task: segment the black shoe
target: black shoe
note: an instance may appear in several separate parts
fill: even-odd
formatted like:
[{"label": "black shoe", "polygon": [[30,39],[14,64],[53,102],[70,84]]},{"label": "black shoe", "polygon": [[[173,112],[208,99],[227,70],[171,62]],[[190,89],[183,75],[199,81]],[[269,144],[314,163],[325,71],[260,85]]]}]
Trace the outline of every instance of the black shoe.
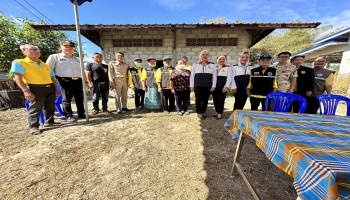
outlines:
[{"label": "black shoe", "polygon": [[69,123],[75,122],[77,120],[71,116],[70,116],[66,118],[68,119],[66,121]]},{"label": "black shoe", "polygon": [[86,115],[84,114],[80,115],[78,115],[78,119],[79,118],[85,119],[86,117]]},{"label": "black shoe", "polygon": [[130,111],[130,109],[126,108],[122,108],[122,111]]}]

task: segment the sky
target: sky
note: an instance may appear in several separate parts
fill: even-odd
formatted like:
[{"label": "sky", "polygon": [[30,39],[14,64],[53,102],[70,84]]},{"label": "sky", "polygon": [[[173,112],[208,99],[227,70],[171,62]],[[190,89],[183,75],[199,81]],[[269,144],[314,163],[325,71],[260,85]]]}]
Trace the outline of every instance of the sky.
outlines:
[{"label": "sky", "polygon": [[[290,22],[294,20],[301,20],[305,22],[321,22],[321,25],[332,25],[335,27],[346,26],[350,26],[350,0],[241,0],[139,0],[94,0],[91,2],[86,2],[78,8],[80,24],[165,24],[199,23],[202,17],[207,21],[213,18],[220,17],[225,17],[225,22],[230,23],[234,23],[237,19],[247,22]],[[9,18],[19,17],[32,19],[37,22],[44,19],[49,24],[75,24],[74,8],[72,3],[68,0],[0,0],[0,12]],[[87,57],[91,57],[93,52],[101,52],[100,48],[82,36],[83,51],[87,53]],[[76,31],[67,31],[70,38],[77,41]]]}]

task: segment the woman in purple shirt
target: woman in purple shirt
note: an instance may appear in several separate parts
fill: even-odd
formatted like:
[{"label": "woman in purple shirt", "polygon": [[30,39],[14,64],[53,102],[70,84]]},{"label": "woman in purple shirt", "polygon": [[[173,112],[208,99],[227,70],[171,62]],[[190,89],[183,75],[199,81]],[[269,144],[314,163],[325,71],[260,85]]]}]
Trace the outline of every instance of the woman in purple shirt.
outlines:
[{"label": "woman in purple shirt", "polygon": [[189,103],[190,89],[190,76],[191,72],[190,71],[185,69],[186,65],[181,59],[177,61],[177,63],[176,70],[172,70],[170,81],[171,79],[171,90],[173,94],[174,92],[176,103],[176,108],[179,116],[181,116],[184,114],[189,115],[189,112],[187,111],[188,101]]}]

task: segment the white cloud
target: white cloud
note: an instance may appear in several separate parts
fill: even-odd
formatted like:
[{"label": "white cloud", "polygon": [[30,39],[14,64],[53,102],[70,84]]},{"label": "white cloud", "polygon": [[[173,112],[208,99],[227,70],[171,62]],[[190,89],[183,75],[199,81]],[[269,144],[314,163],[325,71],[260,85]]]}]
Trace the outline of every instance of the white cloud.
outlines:
[{"label": "white cloud", "polygon": [[10,15],[10,19],[13,21],[17,24],[18,24],[22,25],[23,23],[23,22],[19,20],[15,17],[12,15]]},{"label": "white cloud", "polygon": [[21,13],[22,11],[22,9],[18,6],[16,6],[16,9],[20,11]]},{"label": "white cloud", "polygon": [[186,0],[155,0],[153,1],[163,7],[167,8],[171,10],[178,11],[184,10],[188,8],[192,7],[196,4],[198,0],[194,0],[190,1]]},{"label": "white cloud", "polygon": [[348,28],[350,25],[350,10],[343,10],[339,15],[333,16],[329,16],[321,18],[320,21],[321,21],[323,25],[333,25],[335,27],[347,26]]}]

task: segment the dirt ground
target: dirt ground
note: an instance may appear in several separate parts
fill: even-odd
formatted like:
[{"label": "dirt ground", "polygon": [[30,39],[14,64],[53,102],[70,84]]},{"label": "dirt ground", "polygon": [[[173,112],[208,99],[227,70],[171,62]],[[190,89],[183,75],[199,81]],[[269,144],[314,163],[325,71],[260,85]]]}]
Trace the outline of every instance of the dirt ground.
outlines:
[{"label": "dirt ground", "polygon": [[[187,116],[177,116],[175,112],[169,114],[159,113],[150,113],[145,110],[107,114],[99,114],[91,117],[89,123],[79,119],[77,123],[65,124],[59,128],[43,128],[43,133],[34,137],[28,133],[26,113],[24,108],[4,111],[0,112],[0,199],[128,199],[253,199],[249,191],[240,176],[230,177],[233,157],[237,141],[232,139],[229,133],[224,130],[225,119],[217,120],[212,117],[202,121],[198,120],[191,105],[192,113]],[[241,163],[250,179],[263,199],[282,200],[296,199],[297,196],[290,177],[271,163],[264,154],[259,152],[253,139],[246,137]],[[232,112],[233,99],[229,98],[226,103],[224,116],[226,120]],[[110,98],[109,109],[115,111],[114,99]],[[213,105],[209,103],[208,114],[210,117],[214,112]],[[128,98],[128,108],[134,108],[133,98]],[[58,116],[56,121],[65,123]],[[92,108],[91,101],[88,108]]]}]

